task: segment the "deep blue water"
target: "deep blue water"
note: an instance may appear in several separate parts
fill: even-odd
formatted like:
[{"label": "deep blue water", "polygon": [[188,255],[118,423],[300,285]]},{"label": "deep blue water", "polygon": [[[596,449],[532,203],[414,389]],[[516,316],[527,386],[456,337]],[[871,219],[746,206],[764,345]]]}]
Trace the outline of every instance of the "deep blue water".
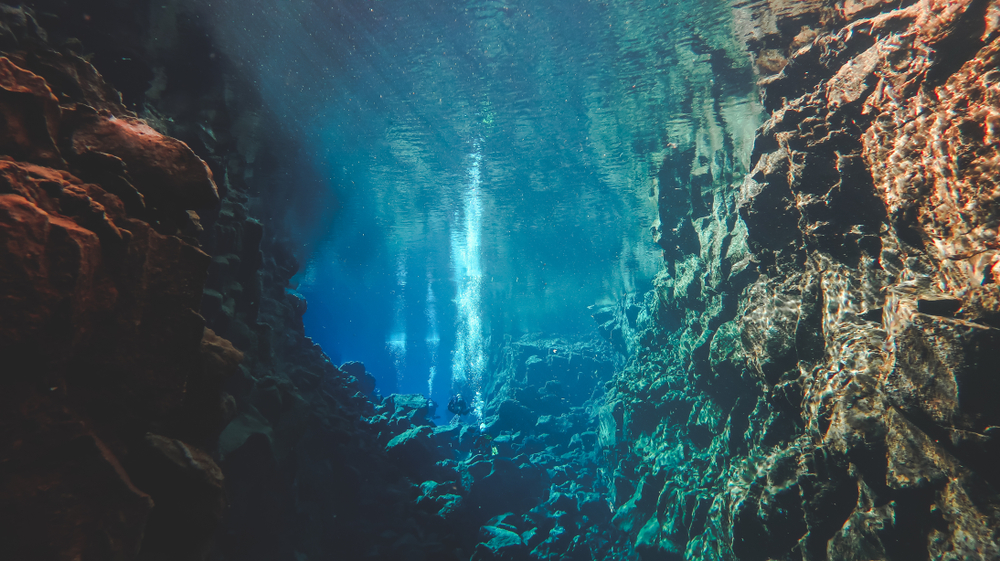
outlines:
[{"label": "deep blue water", "polygon": [[285,221],[306,261],[296,287],[308,300],[306,331],[337,362],[360,359],[376,377],[381,391],[426,393],[442,404],[458,385],[477,389],[489,372],[489,350],[505,337],[531,332],[589,333],[594,327],[588,306],[610,303],[624,294],[648,289],[662,257],[649,232],[656,218],[658,168],[666,150],[714,142],[701,121],[707,106],[751,104],[748,90],[729,90],[710,75],[698,75],[696,62],[733,48],[729,4],[716,0],[666,2],[561,0],[440,2],[429,0],[333,1],[215,0],[202,4],[223,49],[256,79],[267,103],[301,142],[285,165],[284,179],[290,183]]}]

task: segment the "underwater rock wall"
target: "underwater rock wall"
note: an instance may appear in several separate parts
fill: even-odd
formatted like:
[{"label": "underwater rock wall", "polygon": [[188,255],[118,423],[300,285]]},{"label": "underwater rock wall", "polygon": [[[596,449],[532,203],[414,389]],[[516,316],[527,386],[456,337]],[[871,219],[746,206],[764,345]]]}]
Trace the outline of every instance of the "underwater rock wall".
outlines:
[{"label": "underwater rock wall", "polygon": [[194,558],[206,553],[226,507],[222,474],[211,453],[227,417],[226,403],[220,399],[221,386],[241,360],[241,353],[207,327],[198,311],[210,259],[195,239],[199,210],[219,202],[212,171],[184,144],[153,129],[123,106],[118,95],[70,45],[54,50],[31,13],[0,4],[0,137],[4,156],[0,160],[0,436],[0,540],[6,557],[25,559],[135,558]]},{"label": "underwater rock wall", "polygon": [[999,4],[985,1],[859,2],[761,2],[737,4],[735,22],[757,65],[767,120],[755,139],[749,176],[737,187],[715,179],[715,192],[735,205],[689,221],[713,223],[695,248],[667,263],[634,346],[638,355],[620,376],[610,406],[629,445],[615,472],[618,527],[629,532],[643,559],[995,559],[1000,555],[997,438],[998,353],[996,141]]},{"label": "underwater rock wall", "polygon": [[[419,490],[381,440],[430,421],[407,406],[389,407],[391,434],[362,417],[378,415],[370,399],[375,383],[359,364],[337,369],[302,332],[303,299],[286,288],[297,266],[288,248],[254,216],[252,173],[273,164],[260,154],[281,154],[286,138],[260,132],[274,126],[249,85],[215,56],[194,19],[171,3],[151,12],[142,5],[37,3],[38,14],[0,4],[0,104],[3,117],[0,195],[0,385],[0,470],[0,545],[17,559],[293,559],[297,557],[398,559],[415,548],[441,557],[450,546],[416,503]],[[128,69],[117,76],[129,108],[83,56],[112,72],[127,58]]]},{"label": "underwater rock wall", "polygon": [[446,558],[456,546],[455,532],[417,500],[422,480],[411,475],[414,464],[433,472],[436,454],[408,455],[408,446],[389,446],[396,437],[430,427],[430,405],[420,396],[393,396],[382,402],[374,393],[374,378],[357,362],[335,367],[318,346],[305,336],[302,319],[307,304],[289,285],[299,266],[289,246],[266,204],[288,187],[270,178],[283,156],[295,151],[295,140],[287,137],[241,72],[216,54],[197,18],[172,3],[166,11],[151,10],[143,24],[150,30],[149,44],[138,50],[156,78],[145,94],[147,111],[167,131],[189,142],[217,173],[221,200],[211,213],[204,213],[200,238],[210,260],[200,308],[206,322],[243,352],[243,361],[224,386],[222,399],[232,407],[232,416],[213,449],[224,475],[228,506],[211,551],[212,558],[237,560],[354,559]]}]

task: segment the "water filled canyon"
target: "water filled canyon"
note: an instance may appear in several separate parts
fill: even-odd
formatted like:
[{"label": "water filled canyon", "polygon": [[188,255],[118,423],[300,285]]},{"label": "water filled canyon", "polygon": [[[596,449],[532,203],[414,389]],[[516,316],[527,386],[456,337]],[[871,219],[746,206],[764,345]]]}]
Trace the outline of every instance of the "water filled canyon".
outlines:
[{"label": "water filled canyon", "polygon": [[1000,412],[1000,239],[1000,2],[989,0],[705,0],[647,1],[217,0],[40,0],[0,7],[0,548],[4,558],[32,560],[719,560],[1000,560]]}]

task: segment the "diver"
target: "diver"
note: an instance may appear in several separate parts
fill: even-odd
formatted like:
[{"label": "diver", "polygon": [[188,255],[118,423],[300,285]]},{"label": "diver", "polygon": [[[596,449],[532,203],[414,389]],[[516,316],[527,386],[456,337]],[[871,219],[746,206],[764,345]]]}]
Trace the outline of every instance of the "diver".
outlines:
[{"label": "diver", "polygon": [[458,416],[464,416],[469,414],[473,411],[460,393],[454,395],[449,401],[447,408],[448,411]]}]

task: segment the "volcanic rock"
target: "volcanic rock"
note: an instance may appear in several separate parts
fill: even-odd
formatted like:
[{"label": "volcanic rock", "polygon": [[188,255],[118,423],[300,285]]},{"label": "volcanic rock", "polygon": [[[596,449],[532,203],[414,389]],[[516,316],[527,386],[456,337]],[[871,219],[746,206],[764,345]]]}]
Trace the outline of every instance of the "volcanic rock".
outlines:
[{"label": "volcanic rock", "polygon": [[[168,551],[178,559],[203,552],[222,515],[222,477],[210,457],[180,439],[212,447],[226,418],[221,388],[223,379],[233,372],[242,355],[206,328],[197,311],[210,257],[178,237],[158,232],[141,215],[133,214],[116,194],[123,185],[107,186],[75,176],[61,156],[66,134],[88,134],[61,103],[84,91],[107,91],[98,74],[82,60],[44,50],[38,32],[31,40],[7,42],[39,50],[0,56],[0,107],[4,157],[0,164],[0,357],[4,367],[0,433],[5,444],[0,453],[6,476],[2,491],[4,548],[17,558],[133,558],[140,553],[154,557]],[[175,195],[185,190],[180,177],[199,176],[211,182],[204,163],[188,151],[186,158],[172,160],[173,172],[157,179],[167,193],[162,200],[180,210],[208,200]],[[132,138],[119,139],[135,170],[155,169],[160,159],[153,145]],[[60,59],[92,71],[76,76],[90,83],[47,80],[54,67],[43,62]],[[31,18],[26,13],[4,9],[5,28],[31,34]],[[143,438],[150,430],[164,436]],[[161,144],[177,144],[158,135]],[[132,118],[134,127],[146,126]]]}]

